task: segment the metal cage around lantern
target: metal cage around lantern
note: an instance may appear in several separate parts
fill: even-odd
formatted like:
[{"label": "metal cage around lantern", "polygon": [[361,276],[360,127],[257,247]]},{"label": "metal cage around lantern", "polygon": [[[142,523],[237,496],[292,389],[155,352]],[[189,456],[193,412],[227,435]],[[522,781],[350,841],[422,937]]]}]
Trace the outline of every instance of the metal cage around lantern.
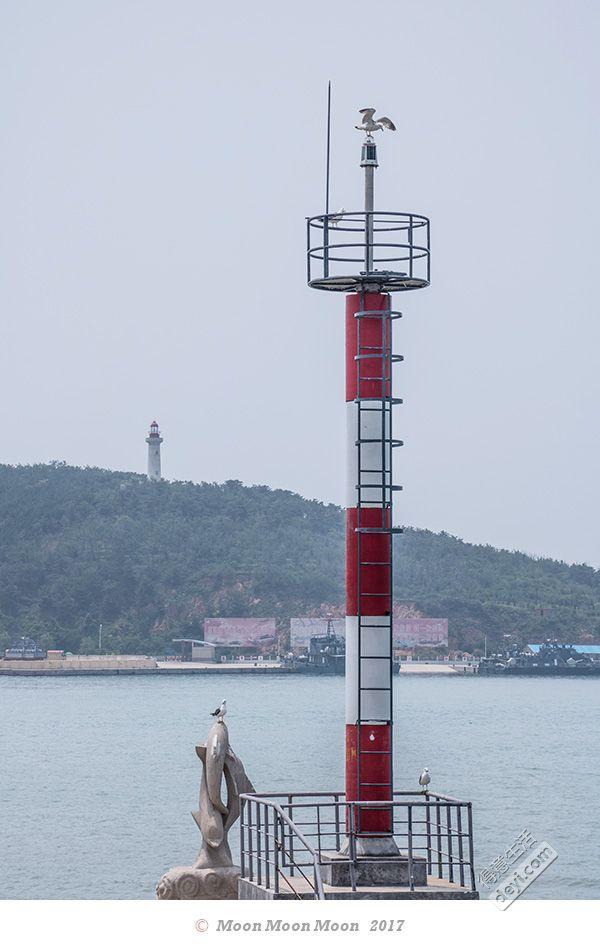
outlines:
[{"label": "metal cage around lantern", "polygon": [[307,218],[307,278],[310,288],[349,293],[368,286],[387,293],[426,287],[430,282],[430,223],[427,217],[414,213],[379,211],[355,211],[320,215]]}]

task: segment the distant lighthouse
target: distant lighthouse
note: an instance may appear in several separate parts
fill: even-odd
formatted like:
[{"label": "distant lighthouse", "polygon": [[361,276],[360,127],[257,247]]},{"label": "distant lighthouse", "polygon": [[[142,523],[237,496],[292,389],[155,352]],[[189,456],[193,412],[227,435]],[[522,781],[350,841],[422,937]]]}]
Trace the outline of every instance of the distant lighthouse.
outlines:
[{"label": "distant lighthouse", "polygon": [[161,481],[161,446],[163,439],[160,434],[158,423],[154,420],[150,426],[149,434],[146,440],[148,447],[148,464],[147,471],[148,479],[154,481]]}]

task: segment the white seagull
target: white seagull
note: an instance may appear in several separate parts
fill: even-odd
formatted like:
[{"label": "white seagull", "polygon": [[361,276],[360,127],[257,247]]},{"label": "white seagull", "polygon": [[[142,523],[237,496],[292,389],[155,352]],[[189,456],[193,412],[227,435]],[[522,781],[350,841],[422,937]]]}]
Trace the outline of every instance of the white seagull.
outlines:
[{"label": "white seagull", "polygon": [[332,227],[337,227],[341,220],[344,214],[346,213],[345,208],[341,207],[335,214],[329,214],[329,225]]},{"label": "white seagull", "polygon": [[227,711],[226,703],[225,698],[220,705],[216,707],[216,709],[210,715],[218,719],[216,720],[222,722],[225,715]]},{"label": "white seagull", "polygon": [[419,783],[422,788],[423,794],[426,794],[428,790],[428,786],[431,780],[430,773],[428,767],[425,767],[421,773],[419,777]]},{"label": "white seagull", "polygon": [[359,111],[363,118],[361,124],[356,126],[357,129],[369,133],[380,130],[385,128],[392,131],[396,131],[396,126],[387,116],[383,116],[376,119],[374,118],[375,108],[359,109]]}]

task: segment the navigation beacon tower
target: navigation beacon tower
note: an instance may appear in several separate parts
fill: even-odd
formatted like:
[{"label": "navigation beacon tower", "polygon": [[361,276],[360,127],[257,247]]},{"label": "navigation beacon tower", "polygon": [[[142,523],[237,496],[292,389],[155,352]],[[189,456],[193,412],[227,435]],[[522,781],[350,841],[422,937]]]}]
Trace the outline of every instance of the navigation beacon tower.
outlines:
[{"label": "navigation beacon tower", "polygon": [[[390,802],[393,798],[393,727],[392,682],[393,666],[393,535],[401,530],[393,524],[392,501],[400,486],[394,483],[392,472],[392,451],[403,444],[393,433],[393,407],[403,402],[393,394],[392,377],[393,366],[403,359],[392,348],[392,327],[401,314],[392,308],[391,293],[427,287],[430,281],[429,220],[420,214],[374,210],[374,179],[378,161],[374,132],[396,129],[389,118],[374,119],[375,109],[362,109],[362,123],[355,127],[365,133],[360,164],[364,171],[365,198],[364,211],[329,213],[327,196],[326,213],[307,219],[307,259],[309,287],[345,294],[347,452],[346,535],[346,800],[357,802]],[[360,853],[385,855],[395,853],[392,808],[367,806],[358,808],[356,833]]]},{"label": "navigation beacon tower", "polygon": [[150,481],[161,481],[161,446],[163,439],[160,434],[158,423],[154,420],[150,426],[149,434],[145,441],[148,445],[148,453],[147,476]]},{"label": "navigation beacon tower", "polygon": [[401,314],[392,308],[392,293],[427,287],[430,281],[429,220],[420,214],[374,210],[374,175],[378,166],[374,132],[396,129],[388,117],[375,118],[375,109],[363,109],[360,130],[364,132],[361,165],[365,174],[365,201],[363,211],[329,213],[330,86],[328,96],[326,213],[307,219],[307,259],[309,287],[346,294],[345,319],[346,347],[347,471],[346,524],[346,791],[281,790],[275,793],[241,793],[239,899],[478,899],[474,861],[472,803],[441,794],[429,787],[394,789],[392,769],[393,710],[392,695],[393,651],[392,541],[397,529],[392,519],[392,499],[399,488],[392,476],[392,451],[403,443],[393,435],[393,408],[402,401],[394,395],[392,370],[402,358],[393,352],[392,327]]}]

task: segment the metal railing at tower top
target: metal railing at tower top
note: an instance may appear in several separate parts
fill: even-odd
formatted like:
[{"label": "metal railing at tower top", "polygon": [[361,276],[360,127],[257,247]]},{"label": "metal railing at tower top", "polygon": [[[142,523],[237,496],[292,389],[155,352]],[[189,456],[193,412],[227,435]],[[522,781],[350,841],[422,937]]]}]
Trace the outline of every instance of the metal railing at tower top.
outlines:
[{"label": "metal railing at tower top", "polygon": [[393,834],[400,855],[407,863],[407,891],[415,891],[418,865],[425,871],[428,886],[451,885],[476,894],[471,803],[431,792],[397,791],[391,801],[371,802],[347,801],[343,792],[241,794],[241,878],[272,891],[277,895],[283,893],[292,898],[321,900],[326,898],[322,869],[334,855],[336,864],[347,864],[351,890],[356,891],[356,867],[370,859],[357,856],[357,821],[359,813],[366,808],[391,810]]},{"label": "metal railing at tower top", "polygon": [[342,292],[352,292],[364,284],[375,285],[382,292],[392,292],[427,287],[430,282],[430,223],[428,218],[419,214],[388,211],[355,211],[320,215],[307,218],[307,281],[310,286],[317,289]]}]

